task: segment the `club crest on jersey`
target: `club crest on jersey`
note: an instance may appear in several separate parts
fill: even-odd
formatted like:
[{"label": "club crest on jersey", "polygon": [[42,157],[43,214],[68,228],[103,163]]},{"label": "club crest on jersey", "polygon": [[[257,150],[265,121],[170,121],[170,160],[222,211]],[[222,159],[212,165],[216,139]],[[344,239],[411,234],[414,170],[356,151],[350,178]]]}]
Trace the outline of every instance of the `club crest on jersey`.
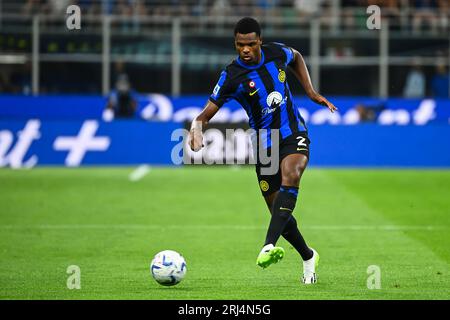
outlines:
[{"label": "club crest on jersey", "polygon": [[280,69],[279,72],[278,77],[279,81],[283,83],[283,81],[284,83],[286,79],[286,75],[285,71],[284,71]]},{"label": "club crest on jersey", "polygon": [[249,83],[249,87],[253,89],[253,87],[254,89],[256,85],[254,81],[250,81]]},{"label": "club crest on jersey", "polygon": [[267,181],[263,180],[261,180],[260,183],[260,187],[263,192],[265,192],[269,190],[269,183]]}]

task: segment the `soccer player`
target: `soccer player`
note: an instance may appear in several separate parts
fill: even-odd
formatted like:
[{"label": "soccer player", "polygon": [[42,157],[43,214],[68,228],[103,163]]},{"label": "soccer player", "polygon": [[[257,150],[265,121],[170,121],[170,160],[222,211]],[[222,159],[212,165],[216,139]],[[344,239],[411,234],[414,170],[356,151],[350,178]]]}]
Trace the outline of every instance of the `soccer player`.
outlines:
[{"label": "soccer player", "polygon": [[261,168],[265,167],[257,156],[256,171],[261,190],[271,214],[271,218],[264,245],[257,258],[257,265],[264,268],[283,259],[284,249],[275,245],[281,235],[299,252],[303,261],[303,283],[308,284],[317,283],[316,270],[319,259],[318,253],[307,245],[297,226],[293,213],[297,199],[300,180],[309,160],[309,140],[305,123],[293,101],[291,92],[286,79],[286,68],[291,69],[311,100],[326,107],[333,113],[338,108],[314,90],[303,57],[297,50],[280,43],[272,43],[262,44],[260,24],[254,19],[247,16],[236,23],[234,31],[237,56],[223,71],[205,107],[192,123],[188,139],[190,147],[193,151],[199,151],[203,146],[202,131],[224,103],[232,99],[240,103],[248,114],[250,127],[256,130],[269,128],[264,139],[265,150],[270,150],[272,145],[270,129],[279,130],[279,171],[272,175],[262,175]]}]

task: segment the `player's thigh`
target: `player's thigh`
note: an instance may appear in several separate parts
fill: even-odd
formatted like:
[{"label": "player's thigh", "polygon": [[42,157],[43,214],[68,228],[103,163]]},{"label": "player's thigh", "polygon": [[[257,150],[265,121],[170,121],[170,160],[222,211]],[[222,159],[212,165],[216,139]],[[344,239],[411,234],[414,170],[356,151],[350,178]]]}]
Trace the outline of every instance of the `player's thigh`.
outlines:
[{"label": "player's thigh", "polygon": [[302,175],[308,163],[308,158],[303,154],[290,154],[283,159],[281,163],[281,169],[282,185],[289,186],[293,186],[298,187]]},{"label": "player's thigh", "polygon": [[309,157],[309,147],[310,141],[306,133],[299,133],[290,136],[281,143],[280,148],[281,162],[280,167],[282,181],[282,185],[291,186],[298,186],[302,175],[308,163]]}]

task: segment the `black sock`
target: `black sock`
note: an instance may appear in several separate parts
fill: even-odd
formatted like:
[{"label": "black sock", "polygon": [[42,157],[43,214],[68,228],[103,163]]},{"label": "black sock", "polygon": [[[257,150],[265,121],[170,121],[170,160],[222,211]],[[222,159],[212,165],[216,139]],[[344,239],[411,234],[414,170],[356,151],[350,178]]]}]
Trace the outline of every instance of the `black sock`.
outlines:
[{"label": "black sock", "polygon": [[274,200],[272,210],[272,215],[266,237],[265,245],[270,244],[276,245],[276,243],[281,235],[292,216],[293,211],[295,207],[296,202],[298,193],[298,188],[292,187],[281,186],[277,196]]},{"label": "black sock", "polygon": [[291,218],[286,225],[282,235],[299,253],[304,261],[308,260],[313,257],[313,252],[307,245],[305,241],[298,228],[296,219],[292,215]]}]

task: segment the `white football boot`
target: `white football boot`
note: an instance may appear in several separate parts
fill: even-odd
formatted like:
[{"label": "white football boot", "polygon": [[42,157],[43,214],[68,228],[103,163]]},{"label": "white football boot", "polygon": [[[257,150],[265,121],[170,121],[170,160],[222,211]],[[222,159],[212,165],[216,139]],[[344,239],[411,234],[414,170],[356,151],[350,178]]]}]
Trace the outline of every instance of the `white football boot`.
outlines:
[{"label": "white football boot", "polygon": [[313,252],[313,257],[303,262],[303,277],[302,282],[305,284],[313,284],[317,282],[317,277],[316,270],[318,266],[319,260],[319,255],[312,247],[311,249]]}]

